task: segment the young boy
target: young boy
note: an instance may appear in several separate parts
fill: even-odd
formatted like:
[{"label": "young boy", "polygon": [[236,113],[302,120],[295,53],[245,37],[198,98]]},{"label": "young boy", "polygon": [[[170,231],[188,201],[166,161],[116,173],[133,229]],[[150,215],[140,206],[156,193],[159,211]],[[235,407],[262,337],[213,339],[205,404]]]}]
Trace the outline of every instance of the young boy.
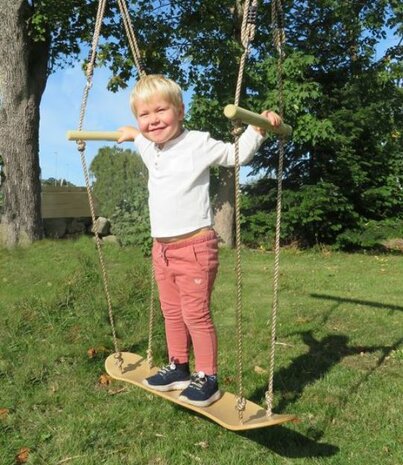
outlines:
[{"label": "young boy", "polygon": [[[183,128],[184,108],[181,89],[175,82],[160,75],[148,75],[140,79],[131,94],[130,103],[138,124],[138,129],[127,125],[119,129],[122,133],[118,142],[135,141],[139,152],[149,172],[149,202],[151,234],[154,239],[152,257],[162,310],[164,318],[169,359],[170,363],[153,376],[144,380],[145,385],[158,391],[181,390],[180,400],[201,407],[206,407],[220,398],[217,376],[217,336],[210,312],[210,298],[218,267],[218,240],[213,229],[213,219],[209,196],[209,170],[212,165],[235,166],[235,145],[215,140],[206,132],[190,131]],[[240,164],[249,162],[264,140],[265,133],[261,128],[248,127],[239,139],[239,152]],[[281,119],[275,112],[265,111],[261,114],[274,126],[281,125]],[[193,344],[196,372],[191,376],[189,368],[189,345]]]}]

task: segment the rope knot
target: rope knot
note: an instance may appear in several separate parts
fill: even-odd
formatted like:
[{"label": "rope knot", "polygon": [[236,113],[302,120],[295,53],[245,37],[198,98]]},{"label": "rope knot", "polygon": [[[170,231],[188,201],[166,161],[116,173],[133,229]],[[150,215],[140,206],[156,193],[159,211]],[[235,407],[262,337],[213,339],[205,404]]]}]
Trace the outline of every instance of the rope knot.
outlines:
[{"label": "rope knot", "polygon": [[238,137],[242,134],[243,130],[243,127],[241,122],[240,121],[237,121],[233,122],[233,128],[231,132],[231,133],[234,137]]},{"label": "rope knot", "polygon": [[241,412],[245,411],[246,407],[246,401],[245,397],[239,397],[237,398],[236,407],[239,412]]},{"label": "rope knot", "polygon": [[97,55],[97,51],[95,50],[90,50],[89,55],[88,53],[87,63],[85,69],[86,74],[87,78],[92,78],[93,76],[96,59]]},{"label": "rope knot", "polygon": [[78,142],[77,140],[77,145],[78,151],[83,152],[84,152],[86,148],[86,144],[85,141],[81,140],[79,140]]},{"label": "rope knot", "polygon": [[114,354],[115,362],[116,366],[117,365],[121,372],[123,372],[122,367],[123,369],[123,363],[124,363],[121,352],[118,352]]}]

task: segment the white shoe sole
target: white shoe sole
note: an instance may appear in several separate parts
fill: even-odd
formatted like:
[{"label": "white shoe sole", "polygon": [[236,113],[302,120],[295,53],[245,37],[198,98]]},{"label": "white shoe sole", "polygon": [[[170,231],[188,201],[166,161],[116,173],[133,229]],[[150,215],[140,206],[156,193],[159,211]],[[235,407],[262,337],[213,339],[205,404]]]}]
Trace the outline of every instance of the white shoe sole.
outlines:
[{"label": "white shoe sole", "polygon": [[218,391],[208,399],[204,401],[199,401],[191,400],[186,397],[186,396],[179,395],[179,400],[180,400],[186,403],[199,407],[207,407],[213,403],[220,399],[221,395],[220,391]]},{"label": "white shoe sole", "polygon": [[190,383],[190,380],[186,381],[180,381],[172,383],[168,385],[155,385],[149,384],[147,380],[145,378],[142,382],[142,384],[152,389],[157,391],[164,392],[175,390],[182,390],[186,388],[187,388]]}]

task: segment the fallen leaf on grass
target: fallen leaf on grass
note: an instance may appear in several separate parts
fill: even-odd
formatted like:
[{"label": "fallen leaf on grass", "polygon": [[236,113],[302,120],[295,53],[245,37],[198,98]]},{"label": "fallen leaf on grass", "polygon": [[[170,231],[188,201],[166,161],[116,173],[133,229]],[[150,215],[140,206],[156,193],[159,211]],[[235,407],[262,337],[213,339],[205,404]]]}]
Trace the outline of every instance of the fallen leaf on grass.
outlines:
[{"label": "fallen leaf on grass", "polygon": [[87,350],[87,354],[89,358],[94,358],[96,356],[97,352],[95,348],[91,348]]},{"label": "fallen leaf on grass", "polygon": [[255,366],[254,369],[255,373],[260,374],[267,374],[267,370],[266,370],[259,366]]},{"label": "fallen leaf on grass", "polygon": [[104,347],[102,347],[94,348],[92,347],[87,350],[87,354],[89,358],[93,358],[98,354],[105,353],[109,353],[110,351]]},{"label": "fallen leaf on grass", "polygon": [[223,379],[223,384],[227,385],[233,383],[234,381],[234,377],[229,376],[225,376]]},{"label": "fallen leaf on grass", "polygon": [[53,395],[54,394],[58,391],[59,387],[57,384],[52,384],[50,387],[50,391]]},{"label": "fallen leaf on grass", "polygon": [[200,448],[206,449],[210,446],[209,445],[207,441],[203,441],[196,443],[193,445],[197,446],[202,447]]},{"label": "fallen leaf on grass", "polygon": [[197,462],[201,462],[201,458],[190,453],[183,451],[183,453],[184,455],[189,457],[195,461]]},{"label": "fallen leaf on grass", "polygon": [[9,409],[5,408],[0,408],[0,419],[5,419],[7,418],[9,413]]},{"label": "fallen leaf on grass", "polygon": [[119,394],[123,392],[127,392],[127,388],[117,388],[115,389],[109,389],[108,392],[109,395],[115,395]]},{"label": "fallen leaf on grass", "polygon": [[98,382],[99,385],[106,386],[110,385],[112,381],[112,377],[105,373],[99,377]]},{"label": "fallen leaf on grass", "polygon": [[16,457],[16,463],[19,464],[23,464],[27,462],[28,461],[30,449],[26,447],[22,448],[21,448]]}]

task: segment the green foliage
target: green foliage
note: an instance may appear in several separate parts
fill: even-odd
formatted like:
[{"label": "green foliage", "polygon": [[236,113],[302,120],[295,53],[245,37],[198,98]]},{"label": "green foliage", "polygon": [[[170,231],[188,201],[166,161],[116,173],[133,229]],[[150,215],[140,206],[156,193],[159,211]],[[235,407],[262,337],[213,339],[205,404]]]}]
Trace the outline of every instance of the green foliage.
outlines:
[{"label": "green foliage", "polygon": [[51,71],[65,63],[72,64],[79,54],[83,42],[91,42],[91,34],[94,28],[97,8],[97,2],[93,0],[86,1],[82,0],[42,0],[39,2],[32,2],[31,15],[28,20],[30,31],[32,38],[35,42],[46,42],[50,44],[49,57],[49,70]]},{"label": "green foliage", "polygon": [[294,192],[289,190],[284,192],[282,217],[284,222],[285,235],[299,242],[303,245],[311,246],[315,244],[328,244],[333,243],[337,235],[347,227],[356,223],[358,219],[358,215],[354,212],[353,207],[343,195],[338,187],[330,183],[320,182],[315,185],[305,185],[298,191]]},{"label": "green foliage", "polygon": [[[294,239],[306,244],[313,244],[318,241],[333,242],[341,231],[358,223],[358,217],[377,220],[402,215],[403,193],[403,164],[400,129],[402,125],[401,100],[401,46],[390,48],[380,57],[377,45],[386,35],[386,27],[399,29],[402,11],[396,2],[389,3],[383,1],[347,3],[332,0],[327,2],[284,2],[286,38],[284,72],[285,120],[293,126],[293,137],[286,149],[284,176],[284,192],[285,208],[282,240],[287,241]],[[191,70],[189,77],[195,89],[189,121],[190,126],[209,130],[216,137],[228,138],[229,126],[220,116],[222,106],[231,101],[235,87],[237,63],[233,56],[240,56],[239,39],[239,11],[234,7],[231,16],[223,22],[224,11],[230,6],[225,1],[214,16],[209,2],[185,2],[190,11],[182,12],[182,5],[178,7],[178,25],[185,19],[187,27],[179,30],[190,41],[186,50]],[[276,54],[271,43],[269,2],[261,2],[258,28],[246,70],[241,104],[259,113],[264,108],[279,109]],[[265,198],[255,198],[255,208],[246,215],[243,236],[247,243],[253,244],[272,240],[273,214],[268,212]],[[270,138],[251,164],[254,174],[274,174],[277,166],[276,142]],[[206,14],[210,21],[202,29],[196,20],[203,22]],[[207,32],[214,38],[211,42],[202,39]],[[250,195],[259,195],[255,190]]]},{"label": "green foliage", "polygon": [[62,186],[75,187],[73,183],[64,179],[58,179],[51,177],[52,178],[42,179],[41,181],[41,185],[58,186]]},{"label": "green foliage", "polygon": [[[285,118],[294,128],[293,138],[286,151],[284,178],[285,186],[285,200],[290,209],[284,213],[286,236],[302,238],[304,243],[314,243],[318,240],[332,241],[340,231],[356,221],[356,216],[377,220],[401,216],[403,200],[403,161],[401,155],[401,134],[402,120],[401,105],[402,45],[391,47],[381,55],[377,46],[386,36],[387,28],[395,28],[397,35],[402,29],[402,7],[400,2],[380,0],[348,2],[314,0],[309,2],[285,0],[284,5],[286,39],[284,69]],[[133,26],[137,36],[146,72],[159,72],[174,77],[184,88],[193,87],[194,97],[187,124],[192,127],[208,130],[216,137],[229,138],[230,125],[222,116],[222,106],[233,101],[240,54],[240,28],[242,17],[242,2],[201,0],[167,1],[162,4],[145,0],[128,2]],[[49,72],[59,65],[72,62],[80,53],[80,47],[91,42],[98,3],[94,0],[42,0],[29,3],[31,12],[28,22],[34,42],[49,42]],[[257,30],[246,69],[241,104],[259,112],[265,108],[279,109],[276,60],[276,52],[273,46],[269,0],[259,2]],[[109,2],[106,9],[96,64],[110,67],[112,75],[108,86],[112,91],[125,86],[128,79],[136,73],[129,53],[116,2]],[[277,162],[275,141],[269,140],[252,163],[253,174],[274,173]],[[267,235],[273,222],[263,206],[247,216],[255,215],[256,236]],[[344,210],[339,201],[334,216],[321,196],[326,185],[333,186],[338,198],[347,201]],[[127,215],[132,214],[128,204],[104,196],[103,207],[107,215],[112,215],[116,205]],[[297,203],[303,199],[310,205],[319,205],[319,212],[310,214],[305,222],[298,218]],[[294,192],[302,186],[309,186],[299,196]],[[301,224],[302,232],[294,231]],[[313,226],[319,221],[319,231]]]},{"label": "green foliage", "polygon": [[[58,67],[72,64],[78,57],[84,46],[90,46],[92,43],[96,17],[99,3],[97,0],[41,0],[30,5],[30,15],[27,22],[31,36],[35,42],[49,43],[49,70],[53,71]],[[153,70],[172,75],[181,80],[180,59],[167,52],[167,47],[174,47],[174,40],[172,32],[172,10],[176,6],[168,4],[164,7],[156,9],[154,3],[147,0],[137,0],[133,2],[127,2],[133,28],[136,32],[139,47],[141,51],[143,64],[148,71]],[[97,55],[97,65],[108,66],[112,73],[108,86],[110,90],[114,91],[127,86],[127,81],[137,73],[128,45],[128,40],[124,31],[120,11],[116,2],[106,2]]]},{"label": "green foliage", "polygon": [[109,218],[112,223],[112,233],[116,235],[122,245],[136,245],[141,247],[144,254],[149,254],[151,242],[149,225],[148,198],[147,182],[148,178],[147,170],[140,157],[134,152],[116,147],[105,147],[100,149],[90,166],[91,173],[95,176],[93,191],[98,202],[100,214]]},{"label": "green foliage", "polygon": [[384,250],[385,246],[384,242],[391,239],[403,238],[403,219],[388,219],[381,221],[375,221],[373,220],[359,225],[352,229],[348,229],[338,236],[335,244],[338,249],[342,250],[351,251],[363,249],[375,249]]},{"label": "green foliage", "polygon": [[146,196],[139,193],[130,199],[130,201],[122,200],[117,206],[111,217],[112,227],[112,232],[116,235],[123,246],[138,246],[146,257],[151,254],[152,240],[150,233],[149,220],[149,215]]},{"label": "green foliage", "polygon": [[140,157],[134,152],[120,148],[121,147],[104,147],[99,150],[90,165],[90,172],[95,177],[95,181],[93,185],[93,192],[99,203],[99,211],[102,216],[109,217],[114,213],[116,207],[123,202],[129,202],[139,191],[141,195],[146,192],[148,175],[147,170]]},{"label": "green foliage", "polygon": [[[343,230],[357,224],[358,216],[354,211],[352,206],[341,193],[339,188],[333,184],[321,182],[315,185],[304,185],[299,191],[287,190],[283,191],[281,226],[281,240],[284,245],[295,241],[302,246],[311,246],[317,244],[331,244]],[[243,239],[249,246],[271,247],[274,241],[276,220],[275,205],[275,191],[273,188],[268,196],[261,195],[257,200],[253,196],[249,196],[248,201],[243,200]],[[261,210],[261,204],[265,204],[265,211]]]},{"label": "green foliage", "polygon": [[[399,130],[402,124],[401,103],[401,90],[397,76],[401,67],[399,60],[401,48],[388,49],[383,57],[376,56],[376,46],[385,35],[384,25],[395,23],[399,13],[382,1],[370,2],[361,2],[354,4],[333,1],[325,2],[293,2],[293,7],[286,12],[287,55],[284,64],[284,79],[285,115],[294,128],[293,138],[287,149],[285,164],[285,181],[298,187],[303,184],[315,184],[322,181],[336,185],[361,216],[379,218],[396,215],[402,194],[401,188],[403,171],[401,152],[401,137]],[[262,82],[255,78],[259,90],[253,98],[264,105],[271,104],[276,109],[276,91],[270,96],[264,90],[265,84],[275,88],[275,64],[272,58],[268,57],[256,66],[256,74],[262,77]],[[269,156],[274,146],[270,143],[253,162],[256,174],[263,169],[271,172],[276,163]]]}]

